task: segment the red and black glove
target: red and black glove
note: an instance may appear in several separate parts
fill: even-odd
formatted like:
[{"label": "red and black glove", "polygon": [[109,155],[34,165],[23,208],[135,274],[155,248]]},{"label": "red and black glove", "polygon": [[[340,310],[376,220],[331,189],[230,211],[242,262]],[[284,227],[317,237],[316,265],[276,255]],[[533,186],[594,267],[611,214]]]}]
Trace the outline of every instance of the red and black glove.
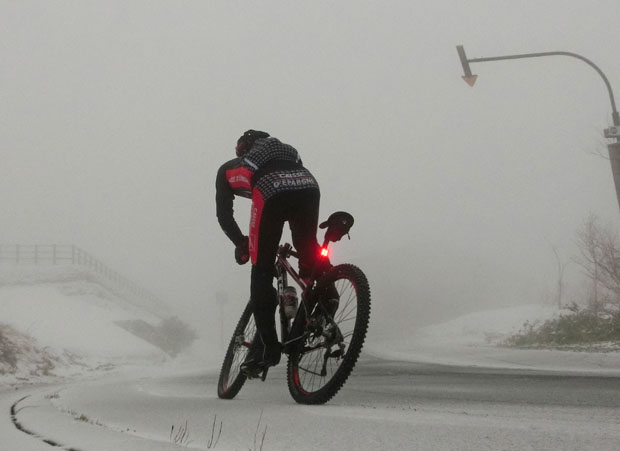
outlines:
[{"label": "red and black glove", "polygon": [[236,246],[235,251],[235,259],[238,264],[242,265],[248,262],[250,258],[249,251],[249,240],[247,236],[244,236],[242,241]]}]

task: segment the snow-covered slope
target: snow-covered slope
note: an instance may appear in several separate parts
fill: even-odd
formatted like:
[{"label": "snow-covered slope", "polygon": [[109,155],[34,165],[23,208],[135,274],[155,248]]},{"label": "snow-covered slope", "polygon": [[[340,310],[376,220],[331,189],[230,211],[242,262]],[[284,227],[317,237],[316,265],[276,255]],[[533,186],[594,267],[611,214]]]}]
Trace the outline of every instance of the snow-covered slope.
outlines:
[{"label": "snow-covered slope", "polygon": [[139,319],[154,324],[160,320],[154,315],[142,310],[118,297],[80,271],[70,267],[36,268],[0,268],[0,323],[5,324],[3,334],[22,344],[21,349],[30,349],[31,353],[22,353],[15,368],[3,367],[4,375],[0,374],[0,382],[44,375],[42,371],[37,371],[32,361],[43,358],[44,354],[53,361],[54,367],[45,369],[45,374],[64,375],[73,373],[77,370],[92,369],[130,363],[164,360],[166,356],[160,349],[133,335],[117,325],[117,321]]}]

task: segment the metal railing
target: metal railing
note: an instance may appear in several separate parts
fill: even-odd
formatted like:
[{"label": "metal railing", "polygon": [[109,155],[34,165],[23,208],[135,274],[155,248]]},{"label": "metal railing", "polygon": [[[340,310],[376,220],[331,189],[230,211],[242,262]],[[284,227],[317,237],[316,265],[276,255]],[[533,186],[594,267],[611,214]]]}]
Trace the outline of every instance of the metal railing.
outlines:
[{"label": "metal railing", "polygon": [[97,277],[98,281],[115,294],[119,295],[131,303],[147,309],[159,317],[169,316],[169,309],[164,302],[157,296],[113,270],[99,260],[77,246],[71,245],[0,245],[0,264],[7,264],[19,266],[24,265],[46,266],[69,265],[84,268]]}]

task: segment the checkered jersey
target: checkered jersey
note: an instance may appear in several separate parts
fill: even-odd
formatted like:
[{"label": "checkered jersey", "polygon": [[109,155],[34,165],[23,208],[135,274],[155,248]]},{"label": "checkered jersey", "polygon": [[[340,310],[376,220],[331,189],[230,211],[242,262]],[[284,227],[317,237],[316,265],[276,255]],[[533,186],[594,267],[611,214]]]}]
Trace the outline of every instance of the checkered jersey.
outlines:
[{"label": "checkered jersey", "polygon": [[279,193],[286,191],[299,190],[309,188],[319,188],[318,184],[314,177],[307,169],[300,167],[300,169],[294,170],[278,170],[267,173],[257,180],[255,186],[261,193],[264,199],[266,200]]},{"label": "checkered jersey", "polygon": [[301,160],[299,154],[295,148],[278,140],[277,138],[270,137],[256,140],[250,151],[245,156],[242,160],[242,164],[253,171],[257,171],[263,166],[273,160],[297,162],[301,164]]},{"label": "checkered jersey", "polygon": [[253,186],[261,192],[264,201],[281,192],[309,188],[319,188],[318,183],[309,171],[303,167],[298,151],[293,147],[272,137],[256,140],[251,150],[242,159],[241,165],[254,172]]},{"label": "checkered jersey", "polygon": [[233,204],[234,196],[251,197],[255,203],[255,196],[263,202],[277,194],[289,191],[295,191],[305,189],[312,189],[319,190],[318,183],[312,175],[303,165],[296,149],[289,145],[283,144],[277,138],[257,139],[251,150],[242,158],[235,158],[223,164],[218,171],[216,181],[216,212],[219,224],[230,239],[236,245],[240,245],[244,237],[234,217]]}]

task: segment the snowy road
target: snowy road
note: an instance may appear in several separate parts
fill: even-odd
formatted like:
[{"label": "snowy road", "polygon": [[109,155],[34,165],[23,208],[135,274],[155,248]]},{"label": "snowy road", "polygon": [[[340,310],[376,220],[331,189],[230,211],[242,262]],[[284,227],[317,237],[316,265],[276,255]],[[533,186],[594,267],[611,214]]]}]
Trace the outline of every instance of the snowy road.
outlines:
[{"label": "snowy road", "polygon": [[[67,385],[29,388],[0,393],[0,406],[2,410],[0,451],[55,449],[41,440],[46,439],[59,448],[87,451],[207,449],[239,450],[279,450],[399,450],[411,449],[430,450],[616,450],[620,441],[620,378],[534,371],[463,368],[399,362],[364,358],[342,391],[326,406],[303,406],[295,404],[288,394],[283,365],[273,370],[266,382],[254,381],[248,382],[234,401],[219,400],[216,395],[216,371],[170,372],[166,374],[133,373]],[[12,406],[20,426],[39,438],[17,430],[8,416]],[[188,435],[182,438],[176,434],[187,424]],[[178,436],[179,445],[172,444],[171,427],[175,425],[172,437]],[[221,437],[216,441],[221,423]]]}]

